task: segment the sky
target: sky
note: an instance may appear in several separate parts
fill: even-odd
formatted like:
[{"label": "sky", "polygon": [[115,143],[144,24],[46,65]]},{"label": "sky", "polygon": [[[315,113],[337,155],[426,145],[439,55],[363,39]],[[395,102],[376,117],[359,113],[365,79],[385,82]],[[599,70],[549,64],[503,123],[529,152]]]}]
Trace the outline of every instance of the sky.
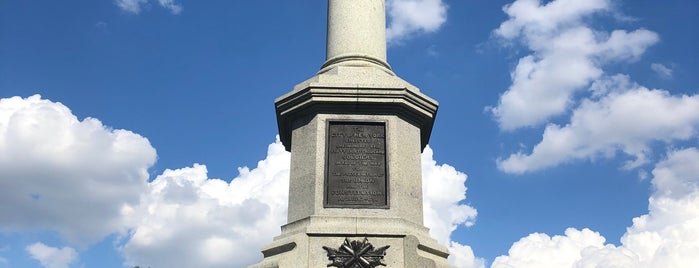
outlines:
[{"label": "sky", "polygon": [[[325,59],[326,1],[255,1],[119,0],[30,1],[0,0],[0,267],[243,267],[261,260],[260,248],[281,232],[278,227],[286,222],[289,157],[278,140],[273,100],[316,73]],[[699,2],[691,0],[549,0],[458,1],[454,0],[387,0],[388,60],[395,73],[441,103],[431,138],[422,156],[425,222],[432,236],[451,250],[450,262],[457,267],[576,267],[695,267],[699,260],[699,86]]]}]

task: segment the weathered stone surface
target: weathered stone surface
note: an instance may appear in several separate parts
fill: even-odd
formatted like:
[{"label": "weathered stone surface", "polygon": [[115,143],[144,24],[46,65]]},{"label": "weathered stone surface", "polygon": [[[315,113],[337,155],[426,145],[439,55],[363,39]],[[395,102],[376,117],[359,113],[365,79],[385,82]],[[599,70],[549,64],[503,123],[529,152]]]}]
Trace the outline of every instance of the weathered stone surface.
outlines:
[{"label": "weathered stone surface", "polygon": [[327,40],[326,61],[321,69],[329,69],[338,64],[358,66],[377,65],[388,72],[390,68],[386,60],[385,2],[381,0],[328,0],[328,25]]},{"label": "weathered stone surface", "polygon": [[275,101],[280,138],[286,149],[290,151],[292,142],[291,133],[298,121],[309,120],[308,116],[316,114],[346,114],[369,115],[393,115],[398,116],[418,127],[422,130],[419,142],[422,149],[426,146],[430,136],[438,106],[436,101],[423,94],[414,86],[394,75],[385,72],[375,67],[338,66],[326,72],[319,74],[297,85],[294,90],[280,97]]},{"label": "weathered stone surface", "polygon": [[[378,115],[318,114],[313,117],[306,124],[295,129],[293,133],[294,142],[292,146],[289,201],[289,212],[288,221],[291,222],[315,215],[342,216],[359,216],[392,217],[403,218],[421,225],[423,220],[422,209],[422,191],[420,161],[420,146],[418,142],[420,135],[420,129],[396,116]],[[326,135],[328,122],[335,120],[361,120],[375,122],[386,122],[386,157],[387,161],[389,197],[390,209],[349,209],[325,207],[324,202]]]},{"label": "weathered stone surface", "polygon": [[[278,98],[275,102],[279,131],[282,142],[291,155],[288,224],[282,226],[282,234],[263,249],[264,260],[251,268],[272,268],[326,267],[330,263],[325,248],[341,245],[345,239],[358,240],[369,239],[374,245],[389,246],[382,261],[389,267],[447,267],[448,250],[431,238],[423,222],[422,185],[420,155],[429,140],[438,105],[436,101],[421,93],[419,89],[396,76],[386,62],[385,45],[385,0],[329,0],[328,39],[327,59],[319,73],[294,87],[292,91]],[[336,140],[349,137],[358,140]],[[365,127],[361,131],[352,127]],[[339,196],[331,196],[333,190]]]},{"label": "weathered stone surface", "polygon": [[[447,250],[427,236],[427,229],[422,226],[401,219],[389,218],[380,219],[357,217],[309,217],[309,218],[289,224],[283,227],[283,234],[275,239],[273,243],[264,248],[263,252],[275,251],[275,249],[286,247],[291,244],[295,245],[292,250],[268,257],[260,263],[252,266],[250,268],[284,267],[326,267],[330,262],[323,247],[339,245],[347,238],[358,240],[368,238],[374,245],[390,246],[389,250],[384,258],[387,267],[428,267],[442,268],[451,267],[446,263]],[[350,223],[354,223],[355,230],[351,231],[346,227]],[[361,227],[365,225],[370,225],[370,227]]]},{"label": "weathered stone surface", "polygon": [[[380,108],[386,99],[364,96],[367,109],[347,108],[353,106],[326,107],[328,110],[301,110],[289,124],[291,160],[288,224],[282,227],[282,234],[263,250],[273,255],[267,256],[263,262],[253,267],[325,267],[329,262],[322,247],[335,245],[342,242],[346,237],[368,237],[377,244],[391,246],[385,258],[387,267],[449,267],[446,260],[448,253],[447,249],[428,236],[428,229],[423,226],[422,185],[420,155],[425,131],[429,131],[403,112],[393,110],[396,106],[392,102]],[[384,208],[337,208],[325,206],[324,200],[328,146],[328,127],[331,122],[354,122],[381,123],[385,128],[385,150],[388,190],[388,206]],[[434,109],[424,109],[433,121],[437,103],[427,99]],[[356,89],[370,92],[381,92],[382,88]],[[325,98],[335,98],[332,90],[327,90]],[[311,99],[306,105],[313,107],[317,99]],[[372,68],[341,66],[337,68]],[[291,243],[295,245],[291,250],[285,251]],[[420,92],[405,88],[404,92]]]}]

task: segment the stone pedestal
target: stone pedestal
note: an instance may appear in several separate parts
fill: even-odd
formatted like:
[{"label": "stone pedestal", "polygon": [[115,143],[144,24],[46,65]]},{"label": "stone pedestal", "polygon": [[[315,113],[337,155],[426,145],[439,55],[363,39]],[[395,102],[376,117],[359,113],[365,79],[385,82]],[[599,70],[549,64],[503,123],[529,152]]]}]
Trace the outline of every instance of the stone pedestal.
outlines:
[{"label": "stone pedestal", "polygon": [[[437,107],[437,103],[403,80],[381,68],[339,65],[296,86],[294,90],[276,100],[280,136],[286,148],[291,151],[291,164],[288,224],[282,227],[282,234],[262,250],[266,259],[253,267],[325,267],[331,262],[324,247],[339,248],[345,239],[361,241],[365,238],[376,248],[388,246],[384,260],[387,267],[449,267],[446,261],[448,250],[429,237],[428,230],[423,225],[422,189],[420,153],[428,141]],[[385,152],[388,207],[370,208],[328,207],[326,183],[328,172],[328,140],[332,133],[327,132],[330,122],[351,123],[377,123],[385,126]]]},{"label": "stone pedestal", "polygon": [[[414,267],[418,268],[443,267],[449,267],[446,261],[448,254],[443,247],[427,236],[427,229],[421,226],[398,219],[383,218],[385,219],[353,217],[348,218],[340,217],[311,217],[304,220],[285,225],[281,236],[276,238],[274,242],[263,249],[264,259],[261,263],[251,266],[257,268],[296,267],[328,267],[330,261],[323,247],[339,248],[346,239],[360,241],[365,239],[376,248],[390,246],[383,257],[382,262],[387,267]],[[345,228],[351,223],[355,223],[349,228]],[[363,224],[367,226],[359,226]]]},{"label": "stone pedestal", "polygon": [[447,263],[448,250],[429,236],[428,229],[423,226],[422,185],[420,155],[429,140],[438,105],[436,101],[421,93],[417,88],[396,76],[386,61],[385,26],[385,0],[329,0],[327,58],[319,73],[298,85],[290,92],[275,100],[280,139],[291,155],[288,224],[282,226],[282,234],[262,249],[264,260],[252,268],[275,267],[289,268],[316,267],[369,268],[384,264],[388,267],[449,267]]}]

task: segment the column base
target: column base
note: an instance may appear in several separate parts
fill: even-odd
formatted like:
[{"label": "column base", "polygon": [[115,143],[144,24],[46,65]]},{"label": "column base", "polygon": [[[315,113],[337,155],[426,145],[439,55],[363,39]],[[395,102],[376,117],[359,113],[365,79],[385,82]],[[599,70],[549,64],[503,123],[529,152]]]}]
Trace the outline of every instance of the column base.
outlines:
[{"label": "column base", "polygon": [[260,263],[250,266],[250,268],[277,268],[328,267],[332,262],[324,247],[339,250],[346,240],[363,242],[365,238],[376,250],[388,246],[381,262],[388,267],[433,268],[444,268],[451,267],[447,262],[448,250],[429,236],[427,228],[405,220],[396,218],[331,217],[325,216],[312,216],[307,218],[282,226],[282,234],[275,238],[273,242],[263,248],[264,259]]}]

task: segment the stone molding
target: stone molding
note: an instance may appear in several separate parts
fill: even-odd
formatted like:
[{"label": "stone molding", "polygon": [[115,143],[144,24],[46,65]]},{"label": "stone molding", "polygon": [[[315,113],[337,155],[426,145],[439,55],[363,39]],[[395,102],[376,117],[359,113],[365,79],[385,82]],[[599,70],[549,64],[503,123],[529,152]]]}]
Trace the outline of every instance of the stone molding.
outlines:
[{"label": "stone molding", "polygon": [[[438,102],[423,94],[416,88],[394,75],[386,73],[375,67],[360,67],[338,66],[337,70],[320,74],[296,86],[294,90],[278,98],[275,103],[278,127],[280,138],[288,152],[291,148],[291,134],[297,122],[307,120],[318,114],[348,114],[371,115],[395,115],[413,124],[421,130],[421,150],[428,144],[438,107]],[[371,74],[367,79],[357,79],[358,72]]]}]

